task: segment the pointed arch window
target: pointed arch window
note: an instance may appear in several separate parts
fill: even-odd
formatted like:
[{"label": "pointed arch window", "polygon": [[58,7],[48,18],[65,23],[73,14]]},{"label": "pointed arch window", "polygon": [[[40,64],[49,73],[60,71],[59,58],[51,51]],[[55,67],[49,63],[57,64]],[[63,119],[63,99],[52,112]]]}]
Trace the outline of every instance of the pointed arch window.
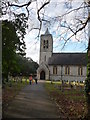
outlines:
[{"label": "pointed arch window", "polygon": [[57,74],[57,66],[54,66],[53,69],[53,74]]},{"label": "pointed arch window", "polygon": [[66,75],[70,75],[70,68],[71,67],[67,66],[65,68],[65,73]]},{"label": "pointed arch window", "polygon": [[46,56],[45,54],[44,61],[46,61]]},{"label": "pointed arch window", "polygon": [[82,67],[78,67],[78,75],[81,75],[79,76],[83,75],[83,68]]},{"label": "pointed arch window", "polygon": [[43,48],[45,48],[45,39],[43,42]]},{"label": "pointed arch window", "polygon": [[44,40],[43,43],[43,48],[49,49],[48,48],[48,40]]},{"label": "pointed arch window", "polygon": [[46,40],[46,48],[48,48],[48,40]]}]

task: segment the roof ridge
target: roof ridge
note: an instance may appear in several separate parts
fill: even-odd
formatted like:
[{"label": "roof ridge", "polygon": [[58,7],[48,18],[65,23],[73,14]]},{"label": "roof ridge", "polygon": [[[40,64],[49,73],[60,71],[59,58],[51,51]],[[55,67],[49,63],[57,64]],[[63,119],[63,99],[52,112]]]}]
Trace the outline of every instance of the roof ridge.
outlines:
[{"label": "roof ridge", "polygon": [[50,58],[48,62],[49,65],[82,65],[86,66],[87,64],[86,53],[53,53],[53,54]]}]

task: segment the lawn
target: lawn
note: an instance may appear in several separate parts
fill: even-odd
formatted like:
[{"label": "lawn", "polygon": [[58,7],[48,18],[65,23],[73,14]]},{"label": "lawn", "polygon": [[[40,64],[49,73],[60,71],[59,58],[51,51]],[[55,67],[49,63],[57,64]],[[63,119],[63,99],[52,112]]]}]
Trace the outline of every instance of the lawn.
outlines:
[{"label": "lawn", "polygon": [[5,110],[5,108],[6,110],[9,104],[14,98],[22,88],[26,86],[29,82],[29,81],[28,79],[26,83],[25,79],[22,79],[22,83],[21,81],[16,81],[12,80],[7,83],[5,83],[3,88],[2,91],[2,109],[3,107],[2,111],[4,112]]},{"label": "lawn", "polygon": [[76,119],[80,118],[78,119],[82,118],[83,120],[86,116],[87,112],[87,108],[86,99],[84,91],[84,85],[82,84],[77,84],[75,89],[74,86],[72,89],[69,84],[66,83],[64,87],[63,86],[63,91],[59,88],[61,88],[61,82],[53,82],[53,84],[50,83],[52,82],[46,81],[45,86],[45,87],[51,98],[55,102],[59,109],[60,114],[62,117],[66,117],[74,119],[74,118]]}]

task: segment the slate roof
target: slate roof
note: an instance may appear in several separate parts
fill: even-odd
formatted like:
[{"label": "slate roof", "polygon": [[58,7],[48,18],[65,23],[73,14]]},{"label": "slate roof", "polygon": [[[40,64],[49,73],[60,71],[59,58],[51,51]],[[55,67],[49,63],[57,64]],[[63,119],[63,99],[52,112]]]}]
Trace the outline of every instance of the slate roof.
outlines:
[{"label": "slate roof", "polygon": [[86,66],[87,64],[86,53],[54,53],[53,52],[52,57],[49,58],[48,64],[51,65],[82,65]]}]

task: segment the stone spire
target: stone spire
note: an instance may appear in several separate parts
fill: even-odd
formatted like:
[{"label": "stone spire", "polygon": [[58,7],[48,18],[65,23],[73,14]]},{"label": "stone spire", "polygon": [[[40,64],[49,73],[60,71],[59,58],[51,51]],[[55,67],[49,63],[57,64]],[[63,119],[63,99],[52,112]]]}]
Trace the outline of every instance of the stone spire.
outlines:
[{"label": "stone spire", "polygon": [[45,35],[50,34],[50,33],[47,27],[45,34]]}]

